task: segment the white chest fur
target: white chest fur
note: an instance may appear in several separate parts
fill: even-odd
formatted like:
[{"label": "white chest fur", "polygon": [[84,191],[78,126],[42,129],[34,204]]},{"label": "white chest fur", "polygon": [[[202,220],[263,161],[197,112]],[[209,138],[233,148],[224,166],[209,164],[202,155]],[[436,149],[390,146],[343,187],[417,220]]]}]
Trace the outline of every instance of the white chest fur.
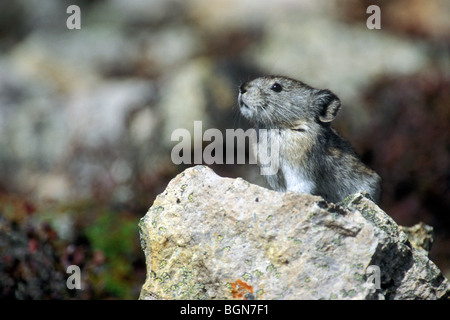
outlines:
[{"label": "white chest fur", "polygon": [[286,191],[292,191],[300,193],[305,193],[310,194],[314,191],[315,186],[314,182],[307,178],[302,169],[303,168],[293,168],[289,164],[283,163],[281,165],[281,170],[282,170],[286,185]]}]

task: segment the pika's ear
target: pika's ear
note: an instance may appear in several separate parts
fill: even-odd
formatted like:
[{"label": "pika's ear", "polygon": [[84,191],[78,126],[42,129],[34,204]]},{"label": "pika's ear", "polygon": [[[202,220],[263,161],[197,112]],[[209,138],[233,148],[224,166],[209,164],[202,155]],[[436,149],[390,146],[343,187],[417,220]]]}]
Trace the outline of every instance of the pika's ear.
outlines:
[{"label": "pika's ear", "polygon": [[334,120],[338,113],[340,109],[341,105],[339,98],[335,94],[329,90],[318,90],[315,95],[316,106],[319,112],[319,120],[326,123]]}]

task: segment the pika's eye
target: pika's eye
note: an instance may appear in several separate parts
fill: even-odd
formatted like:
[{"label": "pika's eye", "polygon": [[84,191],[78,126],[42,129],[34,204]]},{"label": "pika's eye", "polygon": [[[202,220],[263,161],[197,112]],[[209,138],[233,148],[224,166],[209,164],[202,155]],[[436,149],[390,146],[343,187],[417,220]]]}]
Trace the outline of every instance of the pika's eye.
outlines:
[{"label": "pika's eye", "polygon": [[276,92],[280,92],[282,91],[282,87],[279,83],[275,82],[271,87],[270,89]]}]

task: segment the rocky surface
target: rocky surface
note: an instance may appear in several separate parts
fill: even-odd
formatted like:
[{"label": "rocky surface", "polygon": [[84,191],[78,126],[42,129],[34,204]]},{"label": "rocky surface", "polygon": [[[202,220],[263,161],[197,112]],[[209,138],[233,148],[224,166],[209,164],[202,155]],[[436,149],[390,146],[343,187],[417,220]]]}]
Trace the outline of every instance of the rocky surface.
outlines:
[{"label": "rocky surface", "polygon": [[205,166],[197,166],[186,170],[171,181],[164,192],[157,197],[153,205],[140,223],[141,244],[146,256],[147,278],[141,292],[140,299],[441,299],[450,297],[450,285],[432,261],[421,251],[416,250],[410,243],[406,234],[388,215],[362,194],[351,195],[338,205],[325,202],[321,197],[291,193],[278,193],[249,183],[242,179],[221,178]]}]

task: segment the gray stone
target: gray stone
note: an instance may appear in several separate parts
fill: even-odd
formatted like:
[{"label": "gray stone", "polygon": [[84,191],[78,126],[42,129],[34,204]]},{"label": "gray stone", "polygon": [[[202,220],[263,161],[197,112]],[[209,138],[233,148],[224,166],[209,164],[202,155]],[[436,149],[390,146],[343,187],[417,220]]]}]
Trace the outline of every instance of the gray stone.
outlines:
[{"label": "gray stone", "polygon": [[434,228],[425,224],[421,222],[411,227],[400,226],[401,230],[406,233],[411,244],[416,250],[421,251],[427,256],[434,241]]},{"label": "gray stone", "polygon": [[[257,65],[266,73],[288,75],[297,79],[302,79],[313,86],[320,85],[332,88],[343,101],[355,102],[364,87],[383,70],[388,74],[412,74],[425,67],[428,60],[425,48],[413,41],[385,33],[376,33],[363,26],[353,26],[333,20],[326,16],[304,13],[301,20],[296,13],[287,16],[284,23],[266,24],[267,30],[264,40],[255,45],[254,49],[249,51],[249,61],[256,61]],[[348,72],[350,67],[353,72]]]},{"label": "gray stone", "polygon": [[162,130],[162,144],[168,148],[172,148],[180,138],[176,135],[172,137],[175,130],[180,129],[184,129],[189,131],[192,138],[194,139],[194,121],[202,121],[203,130],[213,127],[214,122],[209,115],[210,108],[214,108],[212,112],[216,117],[220,110],[225,110],[235,103],[237,89],[233,87],[225,78],[217,74],[211,59],[207,58],[190,59],[183,67],[177,69],[175,73],[170,74],[163,82],[161,93],[162,98],[158,105],[158,109],[161,115],[161,118],[164,123]]},{"label": "gray stone", "polygon": [[415,250],[410,244],[407,236],[392,219],[363,194],[352,195],[339,204],[331,204],[316,196],[291,193],[278,193],[249,183],[241,179],[221,178],[205,166],[197,166],[186,170],[171,181],[164,192],[157,197],[149,211],[140,221],[141,244],[146,257],[147,276],[139,299],[436,299],[449,298],[450,286],[437,267],[421,252]]}]

